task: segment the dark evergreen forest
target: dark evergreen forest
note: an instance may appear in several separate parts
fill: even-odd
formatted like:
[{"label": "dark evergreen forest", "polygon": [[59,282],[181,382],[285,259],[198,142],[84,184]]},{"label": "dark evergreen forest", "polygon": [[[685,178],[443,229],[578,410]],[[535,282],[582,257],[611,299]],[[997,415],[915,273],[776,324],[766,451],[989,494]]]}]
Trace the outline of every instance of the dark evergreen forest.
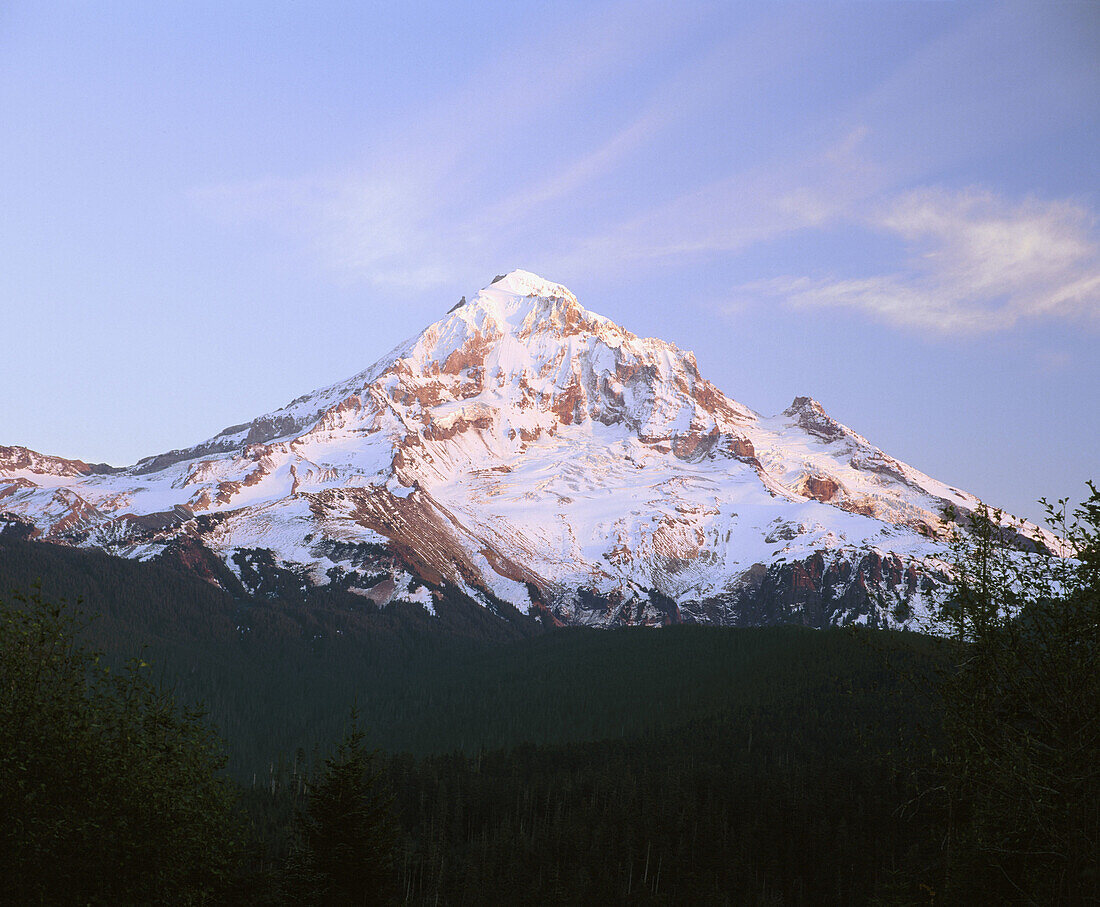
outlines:
[{"label": "dark evergreen forest", "polygon": [[[545,630],[517,614],[498,618],[453,593],[430,616],[417,606],[397,604],[380,610],[352,596],[240,600],[171,567],[0,537],[0,600],[11,607],[11,590],[40,588],[41,601],[76,603],[93,618],[79,628],[80,641],[116,670],[137,656],[155,689],[167,689],[182,709],[202,704],[225,760],[208,813],[235,803],[218,870],[197,889],[163,887],[155,899],[168,902],[476,904],[480,903],[791,904],[1045,903],[1052,890],[1069,894],[1061,903],[1089,903],[1097,887],[1021,890],[1020,881],[979,860],[955,831],[961,806],[949,791],[942,687],[958,670],[951,642],[913,633],[850,629],[672,627],[615,631]],[[100,897],[93,881],[73,892],[72,903],[127,903],[126,893]],[[31,881],[25,899],[56,903],[58,890],[36,889]],[[134,887],[133,903],[148,902],[148,888]]]}]

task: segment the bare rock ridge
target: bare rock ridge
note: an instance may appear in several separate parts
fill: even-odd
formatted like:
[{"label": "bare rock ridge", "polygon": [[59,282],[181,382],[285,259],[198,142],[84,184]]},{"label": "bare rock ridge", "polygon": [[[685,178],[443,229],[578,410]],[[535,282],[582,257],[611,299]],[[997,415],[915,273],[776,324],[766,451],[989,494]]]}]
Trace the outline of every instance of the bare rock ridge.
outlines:
[{"label": "bare rock ridge", "polygon": [[[810,397],[797,397],[783,413],[767,418],[728,397],[700,374],[694,355],[658,339],[644,339],[584,308],[568,289],[524,270],[503,275],[364,371],[189,448],[151,456],[124,470],[47,456],[19,447],[0,447],[0,526],[25,536],[142,559],[168,558],[239,594],[269,594],[275,576],[305,589],[335,587],[380,607],[404,599],[433,612],[450,590],[505,614],[508,606],[546,621],[603,626],[691,621],[734,624],[792,621],[821,625],[858,621],[900,626],[928,614],[937,602],[943,507],[969,513],[978,500],[894,459],[830,416]],[[1038,527],[1026,526],[1013,537],[1022,548],[1056,543]]]}]

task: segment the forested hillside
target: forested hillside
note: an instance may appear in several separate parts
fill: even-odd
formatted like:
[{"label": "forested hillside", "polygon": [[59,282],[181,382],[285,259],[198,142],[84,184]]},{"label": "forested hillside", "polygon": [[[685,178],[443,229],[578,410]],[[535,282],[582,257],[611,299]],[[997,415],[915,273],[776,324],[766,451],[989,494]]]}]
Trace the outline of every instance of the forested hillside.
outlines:
[{"label": "forested hillside", "polygon": [[[433,617],[417,606],[375,607],[357,597],[238,599],[174,568],[8,538],[0,539],[0,602],[20,610],[14,588],[41,588],[38,602],[81,599],[92,619],[80,638],[104,652],[102,691],[147,690],[93,708],[123,729],[130,714],[153,730],[172,717],[169,702],[145,684],[110,680],[111,670],[137,655],[184,706],[203,703],[226,751],[229,794],[211,793],[219,815],[197,814],[229,842],[206,874],[180,866],[210,897],[229,903],[380,903],[882,904],[1011,902],[1018,895],[1089,904],[1095,861],[1095,729],[1073,712],[1096,701],[1096,534],[1065,532],[1083,554],[1080,567],[1039,560],[1031,568],[996,548],[997,526],[977,516],[977,548],[961,558],[953,609],[954,640],[864,628],[819,631],[793,626],[740,629],[689,626],[622,630],[547,629],[504,609],[499,617],[451,592]],[[34,751],[16,751],[20,772],[39,773],[53,809],[65,809],[66,759],[36,768]],[[183,715],[180,759],[208,750],[207,738]],[[155,883],[129,861],[136,888],[117,875],[112,903]],[[80,750],[94,761],[101,744],[80,718]],[[27,678],[36,674],[33,648],[9,634],[5,651],[31,653]],[[96,794],[93,770],[81,773],[73,797]],[[131,769],[124,748],[112,752],[119,784]],[[67,733],[46,725],[43,739],[63,752]],[[96,875],[88,871],[79,902],[95,901]],[[33,819],[33,798],[16,791],[14,803]],[[237,825],[223,817],[227,796],[237,804]],[[1100,498],[1085,512],[1100,526]],[[47,845],[36,857],[46,866],[55,854]],[[334,887],[342,877],[359,895]]]},{"label": "forested hillside", "polygon": [[[420,755],[499,748],[525,743],[550,744],[634,737],[741,709],[781,709],[849,695],[853,687],[868,690],[898,681],[877,648],[845,631],[822,633],[795,627],[744,630],[683,626],[655,632],[640,628],[609,632],[570,628],[536,632],[528,621],[504,621],[456,599],[431,618],[419,607],[396,604],[381,610],[351,595],[343,602],[238,601],[198,579],[165,567],[38,543],[0,541],[0,592],[41,582],[46,598],[84,599],[91,641],[120,659],[141,652],[182,701],[206,706],[211,720],[228,742],[231,770],[244,781],[285,759],[338,739],[348,710],[356,705],[375,747]],[[936,643],[915,633],[876,636],[908,663],[930,656]]]}]

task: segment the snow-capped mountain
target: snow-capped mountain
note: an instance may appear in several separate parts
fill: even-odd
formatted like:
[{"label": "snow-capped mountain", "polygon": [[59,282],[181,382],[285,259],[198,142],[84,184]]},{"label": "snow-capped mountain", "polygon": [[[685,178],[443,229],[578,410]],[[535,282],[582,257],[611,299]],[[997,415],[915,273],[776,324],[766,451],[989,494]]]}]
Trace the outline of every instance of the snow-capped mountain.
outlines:
[{"label": "snow-capped mountain", "polygon": [[[940,515],[948,503],[964,514],[979,503],[973,496],[934,480],[884,453],[804,396],[776,416],[764,417],[725,395],[700,374],[693,354],[657,339],[643,339],[582,307],[568,289],[522,270],[503,276],[357,376],[298,398],[279,410],[225,430],[199,445],[146,458],[125,470],[45,456],[20,447],[0,447],[0,524],[40,540],[104,549],[126,557],[172,559],[243,595],[271,592],[275,579],[304,587],[335,586],[384,605],[396,599],[418,602],[430,611],[449,587],[501,612],[502,603],[556,622],[602,625],[694,621],[743,624],[792,619],[816,625],[865,619],[895,625],[927,613],[937,597],[936,566],[944,552]],[[1049,545],[1054,539],[1030,524],[1019,538]]]}]

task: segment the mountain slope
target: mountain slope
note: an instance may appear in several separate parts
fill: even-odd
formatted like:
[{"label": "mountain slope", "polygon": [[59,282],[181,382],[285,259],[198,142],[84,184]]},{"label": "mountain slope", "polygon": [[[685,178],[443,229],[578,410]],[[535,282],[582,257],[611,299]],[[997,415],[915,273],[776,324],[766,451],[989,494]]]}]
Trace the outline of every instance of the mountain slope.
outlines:
[{"label": "mountain slope", "polygon": [[[514,270],[357,375],[187,449],[153,456],[123,471],[48,457],[20,448],[0,448],[0,516],[28,536],[140,558],[175,558],[224,586],[254,594],[274,582],[338,586],[382,604],[402,598],[432,611],[444,588],[456,588],[498,613],[503,603],[556,622],[601,625],[698,621],[722,623],[797,621],[820,625],[855,620],[897,624],[927,613],[937,597],[940,513],[948,503],[965,515],[978,501],[893,459],[804,397],[768,419],[726,396],[700,374],[693,355],[657,339],[643,339],[582,307],[566,287]],[[1018,538],[1023,545],[1051,545],[1055,540],[1029,525]]]}]

